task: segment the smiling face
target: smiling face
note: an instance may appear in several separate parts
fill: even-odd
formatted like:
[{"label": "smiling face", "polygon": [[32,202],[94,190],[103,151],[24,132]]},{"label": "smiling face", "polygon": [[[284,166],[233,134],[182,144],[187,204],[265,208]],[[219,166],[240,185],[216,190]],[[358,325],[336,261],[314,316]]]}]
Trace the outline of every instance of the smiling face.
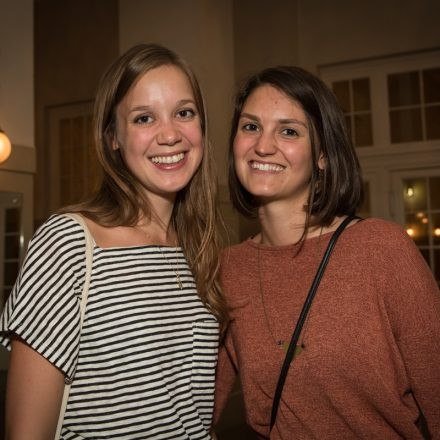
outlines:
[{"label": "smiling face", "polygon": [[129,170],[140,181],[148,198],[156,195],[173,200],[177,192],[187,185],[200,165],[203,154],[203,138],[199,115],[190,82],[181,69],[172,65],[164,65],[148,71],[137,80],[116,108],[116,131],[112,149],[120,149],[123,158]]},{"label": "smiling face", "polygon": [[[278,200],[287,200],[296,202],[302,207],[307,201],[312,170],[312,149],[310,137],[310,131],[306,116],[299,104],[271,85],[264,85],[255,89],[246,100],[242,109],[233,146],[235,169],[241,183],[247,191],[256,197],[263,203]],[[318,165],[323,168],[323,163]]]}]

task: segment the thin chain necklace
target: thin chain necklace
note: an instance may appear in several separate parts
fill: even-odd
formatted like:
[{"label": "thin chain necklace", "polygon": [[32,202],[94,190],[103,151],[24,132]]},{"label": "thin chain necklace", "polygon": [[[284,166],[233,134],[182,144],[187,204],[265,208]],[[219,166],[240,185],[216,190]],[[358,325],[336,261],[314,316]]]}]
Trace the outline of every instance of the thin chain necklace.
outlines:
[{"label": "thin chain necklace", "polygon": [[[257,257],[259,288],[260,297],[263,309],[266,326],[273,341],[275,342],[276,346],[286,351],[288,350],[290,340],[289,342],[285,340],[276,338],[272,330],[272,329],[265,304],[263,287],[261,271],[261,265],[260,250],[258,247],[257,252]],[[298,356],[305,347],[303,341],[301,344],[297,345],[295,349],[294,356]],[[319,237],[319,242],[322,235],[323,228],[321,226]],[[305,330],[307,326],[308,318],[305,324]],[[319,246],[317,246],[316,254],[318,254],[318,250]]]},{"label": "thin chain necklace", "polygon": [[262,303],[265,320],[266,326],[272,339],[278,347],[287,350],[288,346],[287,342],[282,339],[277,339],[272,331],[264,300],[263,288],[262,283],[261,268],[260,249],[257,250],[258,270],[259,290],[261,302]]},{"label": "thin chain necklace", "polygon": [[[176,282],[180,290],[184,289],[183,288],[183,283],[182,283],[180,275],[178,271],[167,257],[162,250],[160,246],[156,245],[156,246],[163,257],[166,261],[167,263],[172,269],[175,274],[176,278]],[[176,264],[178,264],[178,260],[177,243],[176,244],[175,248],[176,258]],[[149,234],[145,231],[144,231],[139,227],[136,226],[134,227],[144,233],[149,238]]]},{"label": "thin chain necklace", "polygon": [[[181,280],[180,275],[178,271],[167,257],[163,251],[162,250],[160,246],[157,246],[159,250],[162,255],[174,272],[176,277],[176,281],[179,288],[181,291],[183,288],[183,284]],[[178,258],[177,245],[176,248],[176,264],[178,264]]]}]

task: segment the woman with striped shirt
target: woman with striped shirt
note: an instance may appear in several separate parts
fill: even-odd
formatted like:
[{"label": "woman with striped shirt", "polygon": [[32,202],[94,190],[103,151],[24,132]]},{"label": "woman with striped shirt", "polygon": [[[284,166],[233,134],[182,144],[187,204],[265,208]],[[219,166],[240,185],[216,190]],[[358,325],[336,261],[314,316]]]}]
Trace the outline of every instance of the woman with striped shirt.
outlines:
[{"label": "woman with striped shirt", "polygon": [[[111,65],[101,80],[95,104],[95,135],[98,157],[103,171],[100,189],[89,201],[67,208],[50,218],[36,233],[31,242],[19,277],[1,318],[0,343],[12,350],[7,384],[6,433],[8,440],[54,438],[65,379],[73,379],[60,437],[67,440],[90,438],[147,439],[209,439],[213,406],[213,395],[219,328],[225,320],[225,310],[217,280],[219,245],[216,193],[211,150],[207,137],[206,116],[198,82],[187,64],[174,53],[160,46],[142,44],[132,48]],[[80,332],[80,299],[85,277],[85,234],[76,220],[62,213],[76,212],[82,215],[93,237],[93,257],[88,299],[83,326]]]}]

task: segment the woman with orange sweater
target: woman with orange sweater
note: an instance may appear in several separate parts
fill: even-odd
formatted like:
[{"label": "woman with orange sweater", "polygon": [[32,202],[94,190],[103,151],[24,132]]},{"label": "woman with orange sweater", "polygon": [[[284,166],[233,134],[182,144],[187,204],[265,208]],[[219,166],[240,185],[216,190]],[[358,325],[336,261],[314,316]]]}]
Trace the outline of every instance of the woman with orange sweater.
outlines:
[{"label": "woman with orange sweater", "polygon": [[421,439],[423,428],[434,439],[440,439],[440,294],[432,274],[413,242],[398,225],[376,218],[362,220],[354,216],[362,200],[362,183],[358,161],[345,129],[343,116],[332,93],[319,79],[298,67],[268,68],[250,78],[237,96],[230,141],[230,190],[233,203],[242,214],[259,219],[261,232],[224,252],[222,267],[222,282],[231,313],[231,322],[219,356],[217,379],[216,412],[218,418],[225,403],[236,373],[240,375],[248,423],[261,439]]}]

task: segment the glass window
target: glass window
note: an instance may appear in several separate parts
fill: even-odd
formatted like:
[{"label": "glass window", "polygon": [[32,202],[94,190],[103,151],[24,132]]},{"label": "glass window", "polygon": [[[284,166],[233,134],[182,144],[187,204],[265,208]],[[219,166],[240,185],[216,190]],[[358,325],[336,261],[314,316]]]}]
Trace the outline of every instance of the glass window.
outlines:
[{"label": "glass window", "polygon": [[420,104],[420,97],[419,74],[417,71],[411,72],[388,75],[388,90],[389,106],[394,107]]},{"label": "glass window", "polygon": [[438,283],[440,284],[440,177],[436,176],[429,176],[412,179],[403,179],[404,192],[403,196],[405,216],[405,225],[407,233],[411,236],[426,260],[431,267],[436,277]]},{"label": "glass window", "polygon": [[350,96],[349,81],[339,81],[333,83],[333,90],[341,106],[344,113],[348,113],[351,111]]},{"label": "glass window", "polygon": [[426,138],[429,140],[440,139],[440,105],[426,107],[425,111],[426,125]]},{"label": "glass window", "polygon": [[428,69],[423,71],[424,98],[425,103],[440,103],[440,68],[435,68],[433,69]]},{"label": "glass window", "polygon": [[369,146],[373,145],[373,133],[371,109],[370,82],[369,78],[356,79],[333,82],[332,86],[333,90],[339,102],[344,113],[347,129],[353,143],[357,147]]},{"label": "glass window", "polygon": [[0,243],[2,243],[2,248],[0,251],[2,263],[2,267],[0,271],[0,284],[2,283],[2,290],[0,298],[0,307],[5,303],[7,296],[12,289],[19,272],[21,254],[22,250],[21,223],[21,199],[20,195],[13,193],[1,193],[0,214],[0,232],[2,235],[0,238]]},{"label": "glass window", "polygon": [[393,74],[388,75],[388,98],[390,123],[391,143],[397,143],[440,139],[440,68],[430,69]]},{"label": "glass window", "polygon": [[391,140],[393,143],[417,141],[423,140],[421,112],[420,107],[415,109],[393,110],[390,111],[390,122]]}]

